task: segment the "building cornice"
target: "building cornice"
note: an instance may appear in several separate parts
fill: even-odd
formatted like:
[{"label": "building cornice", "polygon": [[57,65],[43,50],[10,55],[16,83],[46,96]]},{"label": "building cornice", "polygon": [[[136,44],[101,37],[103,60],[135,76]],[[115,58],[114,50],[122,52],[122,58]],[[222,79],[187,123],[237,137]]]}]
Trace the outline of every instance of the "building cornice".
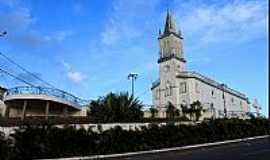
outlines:
[{"label": "building cornice", "polygon": [[179,38],[179,39],[183,39],[183,37],[182,37],[178,34],[174,32],[168,32],[170,33],[165,33],[161,34],[158,38],[158,40],[162,39],[162,38],[170,36],[171,34]]},{"label": "building cornice", "polygon": [[158,61],[158,63],[164,62],[169,60],[173,59],[173,58],[182,62],[186,63],[186,60],[184,58],[180,58],[174,55],[171,55],[171,56],[159,58]]},{"label": "building cornice", "polygon": [[160,79],[158,79],[152,83],[152,85],[151,90],[152,90],[160,85]]}]

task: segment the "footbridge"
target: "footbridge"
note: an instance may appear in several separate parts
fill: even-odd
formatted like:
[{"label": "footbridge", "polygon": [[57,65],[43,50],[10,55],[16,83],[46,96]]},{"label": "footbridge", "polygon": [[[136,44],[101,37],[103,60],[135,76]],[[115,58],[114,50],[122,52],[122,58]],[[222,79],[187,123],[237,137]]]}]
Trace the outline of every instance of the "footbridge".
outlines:
[{"label": "footbridge", "polygon": [[73,116],[75,115],[82,116],[82,110],[83,106],[89,105],[89,101],[79,98],[67,92],[57,89],[53,88],[49,88],[38,86],[20,86],[13,88],[9,89],[4,93],[3,100],[6,106],[5,116],[10,117],[17,117],[19,116],[23,118],[26,116],[46,116],[44,117],[53,116],[60,116],[58,115],[67,116]]}]

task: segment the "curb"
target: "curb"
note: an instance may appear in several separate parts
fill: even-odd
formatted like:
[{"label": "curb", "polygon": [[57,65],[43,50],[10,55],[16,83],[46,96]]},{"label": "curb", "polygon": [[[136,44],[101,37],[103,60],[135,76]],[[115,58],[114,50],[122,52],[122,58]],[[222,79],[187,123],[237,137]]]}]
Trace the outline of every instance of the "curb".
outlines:
[{"label": "curb", "polygon": [[224,144],[235,143],[253,140],[257,139],[261,139],[265,138],[270,137],[270,135],[266,135],[262,136],[258,136],[240,139],[231,140],[216,142],[199,144],[191,145],[180,147],[167,148],[152,150],[147,151],[129,152],[117,154],[103,155],[97,155],[81,157],[62,158],[48,159],[38,159],[41,160],[87,160],[98,159],[111,158],[127,156],[131,156],[144,154],[159,153],[173,151],[180,150],[178,151],[185,150],[194,149],[203,147],[216,146]]}]

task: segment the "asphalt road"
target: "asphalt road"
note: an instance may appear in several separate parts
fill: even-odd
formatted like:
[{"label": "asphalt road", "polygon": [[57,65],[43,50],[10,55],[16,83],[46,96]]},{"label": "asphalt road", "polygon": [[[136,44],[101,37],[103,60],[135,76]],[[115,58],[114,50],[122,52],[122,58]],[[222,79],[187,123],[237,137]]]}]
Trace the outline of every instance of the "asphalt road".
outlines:
[{"label": "asphalt road", "polygon": [[265,139],[251,140],[252,141],[238,143],[228,144],[220,146],[211,147],[182,151],[175,151],[167,152],[156,154],[149,154],[141,155],[126,157],[121,157],[106,159],[107,160],[270,160],[270,138],[263,138]]}]

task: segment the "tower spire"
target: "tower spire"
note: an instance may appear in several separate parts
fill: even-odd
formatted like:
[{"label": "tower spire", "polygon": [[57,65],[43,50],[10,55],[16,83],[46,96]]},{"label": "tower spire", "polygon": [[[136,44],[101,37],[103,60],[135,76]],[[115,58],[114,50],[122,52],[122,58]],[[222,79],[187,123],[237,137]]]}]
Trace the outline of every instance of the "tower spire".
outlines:
[{"label": "tower spire", "polygon": [[169,9],[167,9],[166,21],[165,24],[164,33],[167,34],[165,33],[175,32],[176,34],[175,24],[174,23]]}]

